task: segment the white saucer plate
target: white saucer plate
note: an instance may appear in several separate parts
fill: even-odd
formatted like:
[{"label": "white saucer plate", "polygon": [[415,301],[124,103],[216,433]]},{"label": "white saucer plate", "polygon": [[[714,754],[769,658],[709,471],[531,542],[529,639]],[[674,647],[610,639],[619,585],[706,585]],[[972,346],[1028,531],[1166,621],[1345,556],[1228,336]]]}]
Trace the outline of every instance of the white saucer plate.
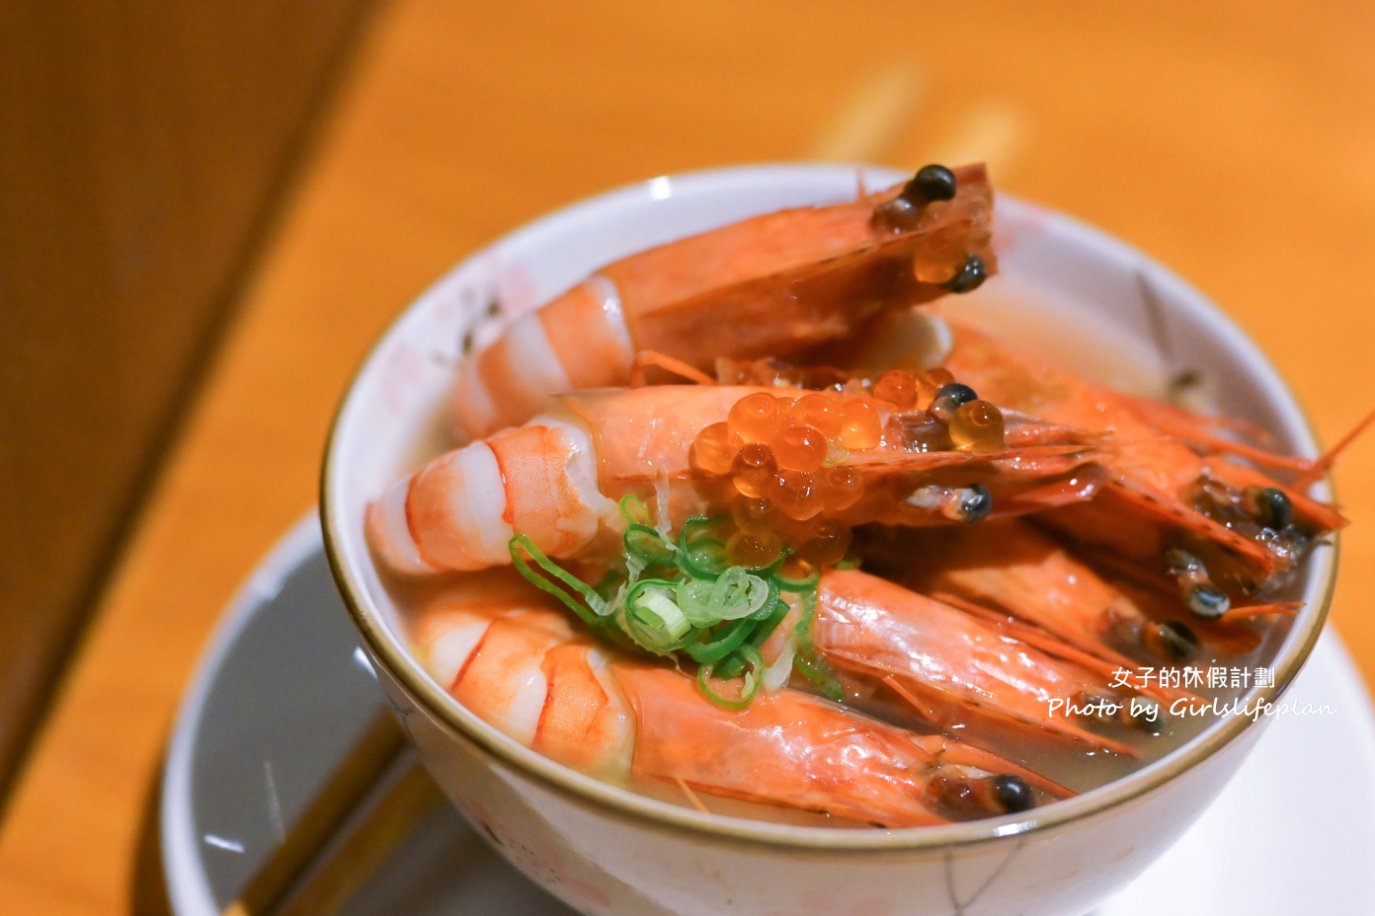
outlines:
[{"label": "white saucer plate", "polygon": [[[176,721],[164,776],[160,825],[165,873],[173,908],[183,915],[221,912],[273,849],[348,747],[381,706],[380,695],[339,600],[321,546],[318,521],[314,515],[300,521],[254,572],[226,612],[200,663]],[[1283,703],[1320,712],[1279,714],[1237,776],[1178,843],[1128,888],[1096,910],[1094,916],[1243,913],[1375,914],[1375,715],[1360,677],[1336,635],[1328,630]],[[568,913],[569,909],[523,878],[482,840],[454,809],[442,808],[427,816],[348,906],[345,913]]]}]

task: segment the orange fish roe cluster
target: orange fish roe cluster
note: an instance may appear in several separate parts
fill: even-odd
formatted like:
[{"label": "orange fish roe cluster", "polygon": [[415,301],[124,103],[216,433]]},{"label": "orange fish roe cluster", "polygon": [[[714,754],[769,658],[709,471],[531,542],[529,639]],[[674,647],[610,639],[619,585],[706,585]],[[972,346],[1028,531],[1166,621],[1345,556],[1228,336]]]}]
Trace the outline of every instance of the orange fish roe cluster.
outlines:
[{"label": "orange fish roe cluster", "polygon": [[738,530],[725,547],[732,562],[747,566],[768,566],[786,547],[806,563],[821,567],[841,560],[850,546],[850,530],[836,519],[863,499],[867,488],[860,470],[834,461],[850,453],[877,449],[898,440],[912,449],[951,448],[990,454],[1004,447],[1004,421],[998,408],[954,381],[948,370],[936,369],[922,374],[895,370],[884,373],[868,387],[851,380],[844,390],[813,391],[796,398],[764,391],[746,395],[731,407],[726,421],[706,426],[696,437],[690,454],[693,467],[709,476],[729,479],[729,509]]},{"label": "orange fish roe cluster", "polygon": [[[850,530],[832,517],[854,506],[864,494],[864,480],[854,468],[828,466],[828,460],[851,452],[877,448],[884,444],[884,414],[878,400],[865,394],[822,391],[796,397],[759,392],[744,397],[731,408],[727,421],[706,426],[695,439],[691,456],[694,467],[713,476],[728,477],[732,486],[731,513],[739,530],[726,545],[731,561],[749,566],[767,565],[787,547],[807,563],[817,566],[832,564],[843,558],[850,545]],[[918,387],[909,375],[907,382],[914,403]]]},{"label": "orange fish roe cluster", "polygon": [[[892,405],[902,412],[925,411],[945,425],[944,435],[936,438],[946,440],[939,446],[981,453],[991,453],[1004,448],[1004,421],[1001,411],[993,403],[978,399],[973,390],[956,382],[950,372],[942,367],[923,373],[911,373],[901,370],[887,371],[873,383],[873,396]],[[923,440],[923,447],[931,447],[932,442]]]},{"label": "orange fish roe cluster", "polygon": [[865,397],[856,397],[845,400],[841,407],[841,430],[838,437],[840,445],[845,449],[851,451],[875,449],[881,444],[883,435],[883,426],[880,418],[878,402],[874,399]]},{"label": "orange fish roe cluster", "polygon": [[884,372],[873,384],[873,393],[876,398],[891,404],[900,411],[928,410],[942,385],[949,383],[954,378],[949,372],[941,367],[924,372],[913,373],[901,369]]},{"label": "orange fish roe cluster", "polygon": [[875,397],[888,402],[902,410],[910,410],[916,406],[919,392],[917,377],[911,373],[901,370],[892,370],[885,373],[874,383],[873,390]]},{"label": "orange fish roe cluster", "polygon": [[743,442],[730,428],[726,422],[718,422],[707,427],[700,432],[693,443],[690,459],[693,466],[712,475],[723,475],[730,471],[736,455]]},{"label": "orange fish roe cluster", "polygon": [[938,367],[927,371],[926,376],[929,381],[937,388],[955,381],[954,375],[947,369],[943,367]]}]

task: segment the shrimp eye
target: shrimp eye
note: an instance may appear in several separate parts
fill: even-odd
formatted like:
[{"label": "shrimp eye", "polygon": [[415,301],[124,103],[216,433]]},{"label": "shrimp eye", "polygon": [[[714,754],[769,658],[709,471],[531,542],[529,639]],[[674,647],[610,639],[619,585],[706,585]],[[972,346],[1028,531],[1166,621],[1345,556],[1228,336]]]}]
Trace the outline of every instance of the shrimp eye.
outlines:
[{"label": "shrimp eye", "polygon": [[1198,617],[1210,620],[1217,619],[1226,613],[1230,606],[1230,600],[1226,594],[1215,586],[1208,584],[1194,586],[1187,594],[1186,603],[1189,610]]},{"label": "shrimp eye", "polygon": [[876,208],[874,215],[875,224],[883,228],[897,233],[916,228],[921,222],[924,207],[934,201],[947,201],[956,196],[956,178],[951,169],[935,164],[922,167],[896,197]]},{"label": "shrimp eye", "polygon": [[1023,778],[1013,775],[1003,775],[993,778],[993,788],[994,796],[999,805],[1007,812],[1012,813],[1026,811],[1034,806],[1034,795],[1031,787]]},{"label": "shrimp eye", "polygon": [[983,485],[975,484],[969,487],[959,506],[959,512],[961,520],[966,523],[977,522],[988,516],[992,507],[992,500],[990,492]]},{"label": "shrimp eye", "polygon": [[957,180],[952,170],[940,164],[929,164],[918,170],[915,175],[904,188],[900,196],[919,206],[932,201],[941,201],[953,199],[957,191]]},{"label": "shrimp eye", "polygon": [[976,392],[968,386],[957,382],[950,382],[940,387],[937,392],[930,408],[930,412],[943,421],[948,422],[955,412],[961,405],[978,399]]},{"label": "shrimp eye", "polygon": [[1270,529],[1278,531],[1288,526],[1293,520],[1293,508],[1291,500],[1282,490],[1272,487],[1256,488],[1252,495],[1256,508],[1256,515],[1261,524]]},{"label": "shrimp eye", "polygon": [[1172,660],[1181,661],[1191,656],[1199,646],[1197,637],[1187,625],[1177,621],[1168,621],[1158,624],[1157,630],[1161,647]]},{"label": "shrimp eye", "polygon": [[970,292],[979,287],[987,278],[987,269],[980,255],[970,253],[964,263],[956,274],[949,280],[942,284],[942,288],[952,293],[959,294]]}]

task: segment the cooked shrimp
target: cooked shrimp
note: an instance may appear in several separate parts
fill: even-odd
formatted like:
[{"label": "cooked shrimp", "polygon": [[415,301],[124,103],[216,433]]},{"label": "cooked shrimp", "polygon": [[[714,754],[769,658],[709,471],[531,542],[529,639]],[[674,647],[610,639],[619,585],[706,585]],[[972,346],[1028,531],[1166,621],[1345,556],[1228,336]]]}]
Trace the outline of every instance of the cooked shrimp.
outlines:
[{"label": "cooked shrimp", "polygon": [[1094,715],[1067,715],[1064,710],[1117,711],[1100,717],[1130,723],[1133,708],[1138,712],[1136,724],[1151,729],[1160,724],[1158,706],[1138,701],[1134,708],[1129,697],[1106,688],[1111,670],[1089,658],[1082,665],[1056,658],[955,607],[858,570],[831,570],[822,575],[812,639],[818,653],[835,669],[858,677],[865,692],[892,690],[927,721],[943,728],[960,730],[973,725],[980,736],[995,727],[1016,726],[1038,737],[1050,736],[1131,756],[1139,754],[1129,745],[1097,733],[1091,727],[1101,720]]},{"label": "cooked shrimp", "polygon": [[520,580],[495,572],[472,576],[422,606],[413,630],[416,654],[427,670],[467,708],[514,739],[569,766],[598,777],[633,783],[647,781],[687,787],[696,792],[806,811],[819,811],[856,822],[898,827],[1001,814],[1069,794],[1067,790],[1011,762],[948,737],[921,735],[874,720],[817,697],[787,688],[757,697],[745,710],[726,709],[703,697],[690,678],[675,670],[628,661],[613,650],[576,635],[566,617],[523,588]]},{"label": "cooked shrimp", "polygon": [[[1186,599],[1208,615],[1225,609],[1212,582],[1195,574],[1203,567],[1222,588],[1245,594],[1283,585],[1314,537],[1342,527],[1346,521],[1332,508],[1254,468],[1237,463],[1230,456],[1301,472],[1312,462],[1273,455],[1214,433],[1221,422],[1093,385],[1073,375],[1020,356],[970,328],[952,320],[955,342],[945,366],[984,396],[1010,408],[1026,411],[1047,422],[1105,434],[1101,455],[1111,479],[1092,504],[1045,517],[1077,540],[1098,543],[1119,556],[1154,562],[1163,570],[1167,561],[1184,589],[1201,585],[1209,589]],[[1173,547],[1184,552],[1166,561]],[[1199,560],[1194,570],[1187,568],[1193,555]]]},{"label": "cooked shrimp", "polygon": [[[462,706],[515,741],[579,772],[656,795],[679,793],[701,810],[768,805],[749,814],[897,827],[1012,813],[1071,793],[1034,770],[1059,766],[1058,757],[1155,757],[1170,744],[1131,732],[1188,731],[1164,720],[1164,706],[1208,687],[1173,665],[1243,654],[1266,634],[1253,618],[1294,611],[1299,602],[1264,603],[1293,579],[1310,544],[1345,521],[1306,492],[1328,463],[1269,454],[1258,430],[1105,389],[1013,353],[961,323],[936,297],[972,290],[996,269],[990,244],[991,195],[982,168],[926,168],[907,184],[836,206],[799,208],[753,218],[623,258],[505,328],[493,344],[458,366],[451,411],[464,446],[434,459],[392,486],[366,509],[366,537],[382,568],[414,577],[387,582],[410,600],[412,645],[419,661]],[[695,383],[645,385],[669,375]]]},{"label": "cooked shrimp", "polygon": [[[770,497],[781,513],[799,524],[828,518],[843,526],[873,521],[905,525],[946,524],[1024,512],[1090,498],[1098,487],[1089,440],[1056,434],[1050,444],[1033,445],[1035,421],[1013,418],[1019,447],[966,450],[907,441],[899,412],[869,396],[748,387],[688,385],[569,393],[559,397],[556,411],[445,455],[398,483],[368,509],[367,532],[374,550],[394,571],[412,573],[477,569],[510,563],[509,541],[516,534],[525,535],[549,557],[574,557],[591,547],[602,532],[620,530],[614,501],[631,492],[660,507],[660,524],[675,527],[691,514],[725,509],[740,497]],[[778,417],[778,455],[762,440],[744,446],[728,438],[742,407],[761,404],[770,411],[819,408],[836,425],[824,431]],[[704,455],[706,431],[725,429],[711,456]]]},{"label": "cooked shrimp", "polygon": [[[1232,656],[1255,647],[1257,636],[1243,627],[1201,620],[1188,614],[1176,599],[1108,579],[1053,538],[1024,520],[1012,519],[989,524],[976,539],[964,531],[950,531],[946,537],[909,540],[903,550],[912,560],[899,573],[907,585],[977,613],[1012,615],[1043,630],[1060,643],[1086,653],[1116,667],[1133,667],[1139,659],[1174,664],[1198,657],[1206,651]],[[1035,638],[1020,630],[1022,638]]]},{"label": "cooked shrimp", "polygon": [[548,396],[565,391],[628,384],[639,351],[657,351],[700,370],[709,370],[718,357],[788,356],[824,342],[846,337],[881,310],[972,289],[996,269],[989,239],[992,201],[983,166],[970,166],[953,171],[930,166],[905,185],[833,206],[798,208],[762,215],[635,254],[609,265],[531,314],[519,317],[495,342],[460,367],[452,400],[455,426],[465,438],[478,438],[526,420],[543,410]]}]

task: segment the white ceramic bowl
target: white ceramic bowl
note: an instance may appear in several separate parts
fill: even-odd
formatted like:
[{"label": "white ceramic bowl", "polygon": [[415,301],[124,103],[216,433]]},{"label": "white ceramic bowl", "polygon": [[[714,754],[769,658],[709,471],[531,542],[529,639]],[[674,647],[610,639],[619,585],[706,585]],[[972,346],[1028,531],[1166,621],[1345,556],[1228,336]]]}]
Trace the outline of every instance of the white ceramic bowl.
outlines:
[{"label": "white ceramic bowl", "polygon": [[[851,167],[788,165],[739,168],[655,179],[576,204],[521,228],[463,262],[409,307],[363,363],[338,413],[323,468],[322,509],[326,547],[338,585],[390,701],[438,782],[459,808],[526,874],[572,905],[589,912],[782,913],[1080,913],[1128,882],[1185,830],[1240,764],[1262,730],[1247,717],[1222,718],[1171,755],[1105,787],[1023,814],[933,828],[864,831],[788,826],[707,815],[633,794],[557,765],[502,735],[456,703],[409,655],[400,612],[381,582],[363,538],[365,505],[442,442],[442,403],[466,340],[481,347],[505,321],[558,293],[600,265],[639,249],[753,214],[793,205],[839,201],[854,194],[860,174],[870,189],[901,179],[895,172]],[[1283,448],[1312,455],[1314,441],[1292,396],[1254,344],[1197,292],[1138,253],[1076,221],[1000,196],[995,230],[1002,275],[968,298],[968,305],[1015,325],[1091,374],[1114,376],[1126,365],[1150,367],[1161,340],[1171,369],[1199,369],[1222,411],[1269,427]],[[1303,610],[1272,651],[1276,686],[1251,691],[1246,700],[1275,700],[1302,666],[1322,625],[1335,571],[1335,548],[1322,545],[1310,560]],[[503,305],[498,317],[487,314],[493,298]],[[1060,330],[1041,334],[1049,318]]]}]

